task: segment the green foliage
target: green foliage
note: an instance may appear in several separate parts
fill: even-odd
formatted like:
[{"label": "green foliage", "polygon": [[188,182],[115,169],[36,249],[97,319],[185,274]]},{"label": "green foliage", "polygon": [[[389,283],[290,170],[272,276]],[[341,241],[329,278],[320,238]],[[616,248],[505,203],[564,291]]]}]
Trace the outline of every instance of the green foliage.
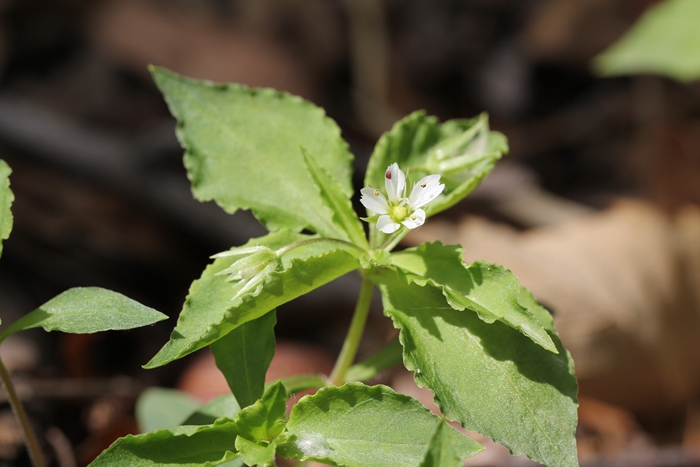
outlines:
[{"label": "green foliage", "polygon": [[148,432],[180,425],[191,413],[199,408],[199,402],[188,394],[178,390],[166,388],[149,388],[140,395],[135,408],[136,416],[139,426],[142,432]]},{"label": "green foliage", "polygon": [[433,435],[430,441],[426,455],[419,467],[461,467],[462,463],[459,457],[456,453],[452,444],[452,437],[450,436],[449,427],[443,418],[437,426]]},{"label": "green foliage", "polygon": [[232,420],[222,419],[211,425],[171,427],[140,435],[129,435],[116,441],[90,464],[90,467],[115,467],[119,466],[140,467],[212,467],[221,465],[238,457],[234,442],[237,436],[236,423]]},{"label": "green foliage", "polygon": [[515,454],[523,454],[550,467],[577,466],[574,434],[576,422],[577,385],[573,372],[573,363],[544,315],[538,317],[559,350],[558,354],[547,351],[522,334],[498,321],[488,325],[474,314],[453,309],[439,288],[405,283],[387,270],[378,274],[385,311],[401,331],[400,337],[404,350],[404,363],[408,369],[414,371],[416,382],[435,392],[435,401],[448,419],[458,421],[466,428],[483,434],[505,445]]},{"label": "green foliage", "polygon": [[425,115],[424,111],[417,111],[397,122],[392,129],[381,137],[370,159],[365,179],[365,185],[377,188],[384,187],[384,176],[387,166],[395,162],[408,173],[412,180],[416,181],[427,175],[441,174],[441,182],[446,185],[444,192],[425,211],[430,215],[440,212],[452,206],[471,193],[492,170],[496,162],[509,149],[505,138],[501,133],[489,131],[488,118],[485,114],[470,120],[453,120],[440,124],[435,117]]},{"label": "green foliage", "polygon": [[[145,367],[151,368],[163,365],[213,343],[242,324],[260,317],[283,304],[357,268],[359,263],[354,250],[340,243],[317,242],[308,243],[288,251],[282,255],[280,269],[259,278],[259,286],[239,295],[239,290],[247,285],[241,282],[233,283],[220,273],[228,268],[235,261],[230,257],[219,258],[207,267],[199,280],[194,281],[170,340]],[[243,247],[261,245],[275,249],[310,240],[314,237],[283,230],[249,242]]]},{"label": "green foliage", "polygon": [[479,260],[468,267],[462,260],[463,248],[456,246],[446,246],[439,242],[434,242],[393,254],[392,263],[399,268],[407,280],[423,286],[428,283],[441,289],[451,307],[457,310],[469,309],[477,313],[483,321],[490,324],[497,320],[520,331],[545,349],[557,353],[555,345],[545,329],[535,316],[531,306],[542,308],[534,300],[530,300],[530,308],[524,298],[530,293],[519,284],[516,277],[504,267]]},{"label": "green foliage", "polygon": [[2,242],[8,238],[12,229],[13,219],[11,211],[11,206],[14,200],[14,196],[10,186],[9,176],[11,172],[10,167],[2,160],[0,160],[0,255],[2,252]]},{"label": "green foliage", "polygon": [[18,331],[39,327],[47,331],[61,331],[69,333],[92,333],[109,330],[125,330],[149,325],[168,318],[166,315],[115,292],[95,287],[69,289],[52,299],[37,309],[21,318],[0,333],[0,342],[8,336]]},{"label": "green foliage", "polygon": [[[178,122],[177,135],[185,149],[185,162],[196,198],[216,201],[227,213],[249,208],[271,232],[217,255],[192,285],[170,339],[145,367],[159,367],[209,345],[232,393],[200,406],[179,391],[156,389],[145,392],[136,409],[143,428],[151,432],[119,439],[90,466],[162,467],[272,465],[276,455],[349,467],[455,467],[484,448],[449,426],[448,418],[551,467],[577,466],[575,439],[577,386],[570,357],[556,335],[551,317],[505,267],[483,262],[465,265],[460,247],[433,243],[391,254],[409,227],[422,224],[422,205],[428,216],[449,208],[473,191],[508,148],[504,136],[489,129],[487,115],[441,123],[419,111],[407,116],[381,138],[372,154],[366,176],[366,186],[386,190],[387,167],[396,162],[401,168],[392,172],[400,184],[402,170],[408,171],[411,183],[430,175],[421,189],[401,202],[413,205],[409,222],[387,236],[370,224],[370,242],[351,204],[351,157],[337,127],[320,109],[296,97],[270,90],[192,80],[160,68],[150,69]],[[275,349],[276,308],[351,271],[358,271],[363,281],[350,331],[330,380],[322,375],[296,375],[265,386],[265,376]],[[163,315],[118,294],[99,288],[68,290],[0,333],[0,340],[15,331],[34,327],[71,332],[92,332],[141,326],[163,319]],[[380,289],[385,313],[400,331],[398,338],[361,363],[352,366],[376,284]],[[371,387],[349,380],[366,380],[401,362],[414,373],[417,383],[432,390],[444,417],[437,417],[418,401],[384,386]],[[11,224],[8,167],[0,165],[0,237],[7,238]],[[288,394],[313,387],[317,394],[302,397],[285,418]]]},{"label": "green foliage", "polygon": [[321,109],[298,97],[268,89],[250,89],[242,85],[213,83],[188,79],[161,68],[151,67],[153,77],[178,121],[177,135],[186,152],[185,162],[195,195],[201,201],[213,200],[229,213],[242,209],[251,209],[255,216],[270,230],[286,228],[297,231],[308,229],[327,237],[349,240],[348,233],[334,221],[335,214],[319,195],[320,190],[306,166],[300,147],[306,148],[322,169],[331,176],[347,198],[351,196],[351,156],[336,124],[325,116]]},{"label": "green foliage", "polygon": [[276,316],[274,311],[245,323],[211,345],[211,349],[215,357],[217,367],[221,370],[235,398],[242,407],[246,407],[252,404],[263,395],[265,383],[265,376],[275,351],[275,342],[274,327],[276,323]]},{"label": "green foliage", "polygon": [[227,394],[215,398],[200,407],[188,416],[184,421],[179,424],[184,425],[209,425],[214,423],[217,419],[224,418],[235,418],[240,410],[240,406],[232,394]]},{"label": "green foliage", "polygon": [[236,441],[236,447],[240,452],[245,463],[251,465],[273,461],[277,446],[275,439],[284,429],[286,402],[287,393],[284,387],[279,381],[267,389],[261,398],[252,405],[241,410],[238,415],[237,424],[239,435]]},{"label": "green foliage", "polygon": [[620,39],[596,57],[593,63],[594,69],[600,76],[608,76],[632,74],[657,74],[673,78],[683,82],[691,82],[700,78],[700,27],[698,27],[700,16],[700,2],[696,0],[666,0],[651,6],[628,32]]},{"label": "green foliage", "polygon": [[[319,390],[315,395],[302,398],[292,409],[285,434],[287,441],[279,448],[282,456],[305,460],[311,460],[349,467],[385,467],[418,466],[423,459],[436,427],[442,421],[412,397],[398,394],[386,386],[369,387],[359,383],[349,383],[339,388],[330,386]],[[470,457],[482,450],[482,446],[448,427],[446,435],[460,458]]]}]

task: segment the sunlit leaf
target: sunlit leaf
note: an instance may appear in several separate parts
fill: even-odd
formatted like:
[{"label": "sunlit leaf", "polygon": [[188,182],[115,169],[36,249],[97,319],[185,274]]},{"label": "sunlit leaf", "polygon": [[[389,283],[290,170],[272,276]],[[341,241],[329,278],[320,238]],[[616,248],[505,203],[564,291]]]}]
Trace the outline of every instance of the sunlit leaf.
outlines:
[{"label": "sunlit leaf", "polygon": [[[440,419],[412,397],[396,393],[386,386],[370,387],[360,383],[349,383],[340,387],[330,386],[320,389],[315,395],[302,398],[292,409],[285,434],[287,441],[279,445],[278,452],[285,457],[303,460],[310,460],[349,467],[416,467],[422,462]],[[484,448],[480,445],[449,427],[446,433],[460,459],[470,457]]]},{"label": "sunlit leaf", "polygon": [[666,0],[650,6],[642,16],[625,35],[595,58],[593,64],[597,73],[604,76],[635,74],[659,74],[684,82],[694,81],[700,78],[700,28],[697,24],[700,20],[700,2],[696,0]]},{"label": "sunlit leaf", "polygon": [[166,315],[113,291],[95,287],[73,288],[58,295],[40,307],[16,321],[0,334],[0,341],[18,331],[40,327],[47,331],[59,331],[80,334],[92,333],[109,330],[123,330],[141,327],[166,319]]},{"label": "sunlit leaf", "polygon": [[458,310],[468,309],[476,312],[483,321],[490,323],[498,320],[518,330],[544,348],[556,353],[556,346],[534,313],[533,307],[542,308],[535,301],[525,302],[524,297],[530,294],[518,281],[514,274],[502,266],[480,261],[467,266],[462,259],[463,247],[445,245],[439,242],[433,242],[392,254],[392,263],[399,268],[407,279],[420,285],[431,284],[440,288],[451,306]]},{"label": "sunlit leaf", "polygon": [[472,313],[452,309],[440,289],[429,285],[406,284],[391,270],[378,271],[374,278],[379,284],[386,313],[400,330],[400,339],[404,349],[404,365],[414,373],[417,384],[433,390],[437,404],[448,419],[458,421],[466,428],[483,434],[508,447],[514,455],[523,454],[550,467],[573,467],[578,465],[574,434],[577,418],[577,384],[573,372],[573,362],[551,327],[551,318],[541,311],[535,312],[559,350],[559,355],[547,351],[519,332],[497,320],[489,325]]},{"label": "sunlit leaf", "polygon": [[286,228],[296,231],[308,229],[325,236],[349,240],[347,233],[333,221],[334,212],[322,200],[319,189],[308,170],[300,150],[301,145],[314,155],[319,166],[332,177],[348,199],[351,195],[351,156],[336,124],[324,114],[323,110],[298,97],[268,89],[252,89],[236,84],[218,84],[185,78],[163,68],[151,67],[153,78],[164,95],[172,113],[178,120],[177,135],[185,151],[185,163],[195,196],[202,201],[213,200],[230,214],[240,209],[251,209],[256,217],[270,230]]},{"label": "sunlit leaf", "polygon": [[183,426],[162,429],[154,432],[138,435],[129,435],[119,439],[103,452],[91,463],[89,467],[113,467],[117,466],[142,467],[209,467],[218,466],[233,460],[238,457],[234,444],[237,434],[236,425],[233,420],[222,420],[212,425],[198,426]]},{"label": "sunlit leaf", "polygon": [[0,255],[2,252],[2,242],[8,238],[12,229],[13,222],[13,218],[11,210],[11,206],[14,200],[14,196],[10,186],[9,176],[11,172],[10,167],[2,160],[0,160]]},{"label": "sunlit leaf", "polygon": [[[306,293],[358,267],[357,250],[341,243],[313,242],[288,251],[282,255],[280,269],[266,273],[259,285],[243,294],[238,293],[245,285],[243,281],[235,282],[229,281],[227,276],[219,274],[231,266],[236,258],[226,257],[218,258],[206,268],[200,279],[194,281],[170,340],[145,367],[151,368],[163,365],[213,343],[242,324],[262,316],[278,306]],[[263,245],[276,250],[291,244],[316,238],[283,230],[250,241],[246,246]]]}]

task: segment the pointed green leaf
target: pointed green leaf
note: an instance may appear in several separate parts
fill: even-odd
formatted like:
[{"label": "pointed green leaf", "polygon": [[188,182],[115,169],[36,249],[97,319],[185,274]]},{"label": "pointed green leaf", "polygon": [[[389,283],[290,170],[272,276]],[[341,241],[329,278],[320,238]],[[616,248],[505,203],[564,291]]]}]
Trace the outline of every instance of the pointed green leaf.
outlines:
[{"label": "pointed green leaf", "polygon": [[190,414],[180,425],[209,425],[215,423],[215,421],[221,418],[235,418],[240,410],[240,406],[232,394],[226,394],[215,398],[205,404]]},{"label": "pointed green leaf", "polygon": [[232,282],[219,273],[227,270],[236,259],[231,257],[218,258],[206,268],[200,279],[194,281],[170,340],[145,367],[154,368],[189,354],[214,342],[244,323],[262,316],[278,306],[310,291],[357,268],[360,264],[356,256],[360,250],[341,243],[321,241],[317,242],[314,237],[282,230],[251,241],[243,247],[262,245],[276,250],[296,242],[315,241],[287,251],[281,255],[281,265],[279,270],[265,272],[258,285],[242,294],[238,294],[245,286],[244,281]]},{"label": "pointed green leaf", "polygon": [[460,459],[457,455],[452,444],[452,437],[449,432],[450,428],[443,418],[436,428],[432,438],[431,439],[424,459],[419,467],[462,467],[462,463]]},{"label": "pointed green leaf", "polygon": [[428,116],[422,111],[417,111],[397,122],[392,129],[381,137],[370,159],[365,179],[365,185],[378,188],[384,188],[384,174],[390,164],[396,162],[402,170],[407,171],[411,181],[415,182],[428,174],[441,174],[441,182],[445,184],[445,189],[441,195],[427,206],[426,212],[431,215],[451,207],[472,192],[493,168],[496,161],[509,150],[505,138],[501,133],[489,131],[488,117],[484,114],[470,120],[450,120],[441,125],[435,117]]},{"label": "pointed green leaf", "polygon": [[417,383],[433,390],[437,404],[448,419],[458,421],[468,429],[479,432],[508,447],[514,455],[523,454],[550,467],[573,467],[578,465],[574,434],[577,418],[577,384],[573,372],[573,363],[554,331],[547,326],[547,317],[538,310],[538,316],[558,348],[559,354],[546,351],[519,332],[497,321],[489,325],[472,313],[454,310],[447,302],[440,289],[429,285],[405,284],[391,270],[378,271],[374,278],[379,284],[386,313],[400,330],[400,337],[404,350],[404,365],[414,372]]},{"label": "pointed green leaf", "polygon": [[184,426],[168,428],[136,436],[130,435],[119,439],[93,461],[89,467],[113,467],[118,466],[141,467],[211,467],[221,465],[238,457],[234,444],[237,434],[235,421],[223,419],[212,425],[202,426]]},{"label": "pointed green leaf", "polygon": [[138,398],[135,409],[136,417],[140,428],[143,433],[154,431],[164,428],[181,425],[183,420],[195,410],[199,408],[200,403],[190,395],[184,392],[175,389],[155,387],[146,389]]},{"label": "pointed green leaf", "polygon": [[284,426],[287,395],[282,382],[277,382],[268,388],[262,397],[252,405],[244,408],[238,413],[237,423],[239,435],[251,441],[264,440],[269,442],[282,432]]},{"label": "pointed green leaf", "polygon": [[95,287],[70,289],[60,294],[40,307],[16,321],[0,334],[0,342],[11,334],[18,331],[32,328],[41,327],[47,331],[60,331],[70,333],[83,334],[111,330],[123,330],[141,327],[166,319],[166,315],[113,291]]},{"label": "pointed green leaf", "polygon": [[10,167],[2,160],[0,160],[0,255],[2,252],[2,242],[8,238],[12,229],[13,222],[13,218],[11,210],[11,206],[14,200],[14,196],[10,186],[9,176],[11,172]]},{"label": "pointed green leaf", "polygon": [[667,76],[683,82],[690,82],[700,78],[700,30],[698,23],[700,16],[700,2],[696,0],[667,0],[650,6],[641,17],[625,35],[595,58],[593,64],[595,71],[602,76],[651,73]]},{"label": "pointed green leaf", "polygon": [[[359,383],[349,383],[340,387],[329,386],[321,389],[313,396],[305,396],[293,407],[284,435],[286,441],[279,444],[278,451],[283,457],[310,460],[349,467],[417,467],[423,459],[431,439],[440,419],[416,400],[406,395],[398,394],[386,386],[369,387]],[[483,449],[481,445],[450,428],[445,435],[450,437],[453,445],[460,458],[471,457]]]},{"label": "pointed green leaf", "polygon": [[320,194],[324,203],[334,214],[334,221],[346,232],[349,239],[357,245],[366,248],[367,250],[368,246],[364,230],[348,196],[344,193],[342,188],[334,178],[321,166],[317,162],[314,156],[309,153],[303,146],[301,149],[306,166],[320,190]]},{"label": "pointed green leaf", "polygon": [[272,462],[275,456],[277,446],[275,442],[265,442],[261,441],[255,442],[239,436],[236,440],[235,444],[240,453],[242,459],[246,465],[262,465]]},{"label": "pointed green leaf", "polygon": [[524,303],[522,297],[530,294],[518,281],[514,274],[502,266],[482,261],[478,261],[468,266],[463,261],[463,248],[459,246],[448,246],[438,242],[433,242],[392,254],[392,263],[400,269],[408,280],[422,286],[428,283],[441,289],[451,306],[458,310],[468,309],[476,312],[481,319],[487,323],[491,323],[497,320],[520,331],[545,349],[557,353],[556,346],[530,307],[542,307],[535,302]]},{"label": "pointed green leaf", "polygon": [[276,323],[276,313],[272,311],[258,318],[243,324],[212,344],[211,349],[215,357],[217,367],[223,373],[232,392],[241,407],[246,407],[252,404],[261,397],[264,391],[266,373],[275,352],[275,340],[274,327]]},{"label": "pointed green leaf", "polygon": [[323,110],[298,97],[268,89],[252,89],[236,84],[218,84],[186,78],[164,69],[152,66],[151,71],[156,84],[163,93],[172,113],[178,119],[177,136],[185,150],[185,163],[195,196],[202,201],[213,200],[227,212],[233,213],[239,209],[251,209],[256,217],[270,230],[286,228],[297,231],[308,229],[327,237],[347,239],[347,233],[333,221],[334,212],[324,204],[316,184],[308,171],[298,147],[303,146],[316,157],[319,165],[332,176],[348,198],[351,194],[351,156],[336,124],[324,114]]}]

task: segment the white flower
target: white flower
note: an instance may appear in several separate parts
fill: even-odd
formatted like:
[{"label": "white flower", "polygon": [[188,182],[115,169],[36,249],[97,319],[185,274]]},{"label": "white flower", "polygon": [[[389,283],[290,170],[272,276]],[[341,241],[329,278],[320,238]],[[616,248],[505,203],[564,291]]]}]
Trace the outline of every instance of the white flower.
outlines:
[{"label": "white flower", "polygon": [[279,256],[276,252],[265,246],[253,246],[249,247],[241,247],[213,255],[212,258],[238,257],[243,257],[236,260],[228,267],[216,273],[216,275],[228,275],[228,281],[237,282],[240,286],[232,299],[234,299],[253,290],[253,294],[257,294],[263,282],[269,275],[279,269],[281,265]]},{"label": "white flower", "polygon": [[429,175],[414,184],[410,195],[406,198],[406,177],[397,164],[393,163],[387,169],[385,176],[385,186],[387,197],[377,189],[368,187],[362,189],[360,202],[370,211],[380,215],[377,220],[377,228],[382,232],[388,234],[395,232],[403,225],[409,229],[413,229],[420,226],[425,222],[426,214],[422,207],[435,199],[443,190],[445,185],[439,183],[441,175]]}]

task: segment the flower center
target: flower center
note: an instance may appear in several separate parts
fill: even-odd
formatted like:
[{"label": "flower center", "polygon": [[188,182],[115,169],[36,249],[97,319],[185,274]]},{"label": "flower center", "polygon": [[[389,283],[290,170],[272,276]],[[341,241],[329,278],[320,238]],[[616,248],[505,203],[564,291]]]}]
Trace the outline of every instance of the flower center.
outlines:
[{"label": "flower center", "polygon": [[393,221],[399,223],[406,219],[409,214],[409,206],[404,203],[400,203],[402,204],[394,205],[390,206],[389,211],[390,216]]}]

